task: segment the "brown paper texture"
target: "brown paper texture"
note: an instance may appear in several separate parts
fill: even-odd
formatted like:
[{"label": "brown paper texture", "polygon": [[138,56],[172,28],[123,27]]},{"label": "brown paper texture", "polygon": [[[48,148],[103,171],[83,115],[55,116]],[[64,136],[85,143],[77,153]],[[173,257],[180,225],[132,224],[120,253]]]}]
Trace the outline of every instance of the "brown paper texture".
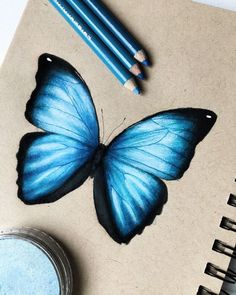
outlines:
[{"label": "brown paper texture", "polygon": [[[218,227],[222,215],[235,218],[235,209],[226,205],[229,193],[235,191],[234,179],[236,162],[235,143],[236,131],[235,101],[236,93],[236,13],[212,8],[185,0],[149,0],[105,1],[142,43],[150,54],[153,62],[153,67],[146,70],[148,77],[147,82],[143,82],[143,95],[137,96],[122,88],[116,80],[105,67],[50,4],[45,0],[30,0],[0,73],[1,153],[0,176],[1,181],[0,200],[0,214],[1,228],[27,226],[42,229],[60,240],[70,254],[75,278],[75,294],[98,295],[144,295],[184,295],[195,294],[200,283],[219,291],[221,283],[203,274],[207,260],[226,268],[229,261],[226,257],[210,251],[215,237],[231,243],[234,239],[233,234]],[[17,197],[16,153],[20,139],[25,133],[38,130],[24,118],[25,106],[34,87],[38,56],[45,52],[54,54],[65,59],[77,68],[89,87],[100,119],[100,109],[103,107],[107,134],[127,116],[126,122],[119,132],[124,128],[148,115],[164,110],[182,107],[198,107],[213,110],[218,116],[218,120],[206,138],[198,145],[189,169],[179,181],[166,182],[168,189],[168,201],[161,216],[157,216],[154,223],[146,228],[141,236],[137,236],[127,245],[120,245],[114,242],[99,224],[95,212],[92,189],[93,182],[90,178],[79,188],[52,204],[28,206],[23,204]]]}]

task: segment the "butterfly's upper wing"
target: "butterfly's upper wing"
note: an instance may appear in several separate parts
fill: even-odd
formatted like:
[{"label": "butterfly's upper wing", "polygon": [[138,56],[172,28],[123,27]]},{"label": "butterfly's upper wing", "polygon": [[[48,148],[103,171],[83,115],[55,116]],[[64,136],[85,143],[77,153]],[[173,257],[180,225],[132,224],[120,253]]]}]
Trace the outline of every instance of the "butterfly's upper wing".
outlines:
[{"label": "butterfly's upper wing", "polygon": [[38,69],[36,76],[36,87],[27,103],[25,115],[28,120],[34,125],[46,131],[46,133],[37,133],[27,134],[21,141],[18,156],[18,182],[19,188],[18,195],[25,203],[41,203],[54,201],[80,185],[89,176],[89,167],[92,163],[92,159],[99,142],[99,130],[96,112],[93,103],[88,87],[74,68],[67,62],[55,56],[47,54],[44,54],[39,57]]},{"label": "butterfly's upper wing", "polygon": [[109,145],[103,160],[102,164],[95,177],[95,186],[94,191],[95,203],[99,221],[113,238],[118,242],[128,243],[137,233],[141,233],[145,226],[152,222],[156,214],[160,212],[167,197],[167,191],[164,183],[160,179],[170,180],[179,179],[188,168],[194,153],[196,145],[206,136],[216,121],[216,115],[212,112],[207,110],[187,108],[165,111],[151,116],[131,126],[115,138]]},{"label": "butterfly's upper wing", "polygon": [[32,124],[46,131],[67,136],[81,142],[82,144],[92,148],[97,147],[99,140],[99,131],[97,117],[89,89],[78,72],[67,62],[55,56],[47,54],[44,54],[39,57],[38,70],[36,77],[37,84],[26,107],[25,116]]}]

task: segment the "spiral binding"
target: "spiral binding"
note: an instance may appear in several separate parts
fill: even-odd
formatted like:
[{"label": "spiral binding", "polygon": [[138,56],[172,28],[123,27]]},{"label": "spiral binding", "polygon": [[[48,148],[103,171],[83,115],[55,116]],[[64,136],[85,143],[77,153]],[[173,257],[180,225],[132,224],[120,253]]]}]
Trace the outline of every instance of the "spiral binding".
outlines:
[{"label": "spiral binding", "polygon": [[213,250],[219,253],[229,256],[231,258],[236,258],[235,248],[219,240],[215,240],[215,241],[213,245],[212,250]]},{"label": "spiral binding", "polygon": [[229,199],[227,204],[232,206],[236,207],[236,195],[230,194]]},{"label": "spiral binding", "polygon": [[[197,295],[217,295],[219,294],[215,293],[209,289],[208,289],[203,286],[199,286],[198,292]],[[230,295],[228,292],[224,291],[223,292],[222,290],[221,295]]]},{"label": "spiral binding", "polygon": [[[217,266],[211,263],[207,263],[205,270],[205,273],[213,277],[232,284],[236,283],[236,272],[231,269],[225,270],[224,270]],[[212,249],[213,250],[219,253],[227,256],[231,258],[236,259],[236,248],[228,244],[217,239],[214,242]],[[236,221],[233,220],[224,216],[222,219],[220,223],[220,227],[227,230],[231,231],[236,232]],[[197,295],[233,295],[223,290],[221,290],[220,294],[215,293],[211,290],[203,286],[199,286],[198,290]],[[231,206],[236,207],[236,195],[232,194],[230,194],[227,204]]]},{"label": "spiral binding", "polygon": [[211,263],[207,263],[205,270],[205,273],[209,275],[219,279],[226,282],[231,283],[235,283],[236,281],[236,272],[230,269],[226,271],[215,265]]},{"label": "spiral binding", "polygon": [[203,286],[199,286],[199,288],[197,294],[198,295],[218,295],[212,291],[211,290],[206,288]]},{"label": "spiral binding", "polygon": [[231,219],[226,217],[222,217],[221,224],[220,222],[220,227],[225,228],[223,229],[230,230],[236,232],[236,221],[235,221]]}]

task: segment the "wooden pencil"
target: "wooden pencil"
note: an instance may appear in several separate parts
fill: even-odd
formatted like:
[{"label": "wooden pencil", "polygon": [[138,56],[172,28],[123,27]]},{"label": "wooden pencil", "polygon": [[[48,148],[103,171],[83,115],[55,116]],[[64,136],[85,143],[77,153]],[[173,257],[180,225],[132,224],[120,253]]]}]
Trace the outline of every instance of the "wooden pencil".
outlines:
[{"label": "wooden pencil", "polygon": [[140,93],[140,90],[135,82],[132,75],[120,62],[117,58],[107,47],[96,35],[88,26],[78,15],[69,4],[68,4],[66,0],[48,0],[57,10],[72,27],[95,53],[121,83],[122,83],[124,87],[132,91],[133,93],[138,94]]},{"label": "wooden pencil", "polygon": [[120,22],[108,9],[100,0],[83,0],[83,2],[87,4],[91,9],[110,30],[120,41],[134,57],[137,60],[143,64],[143,65],[148,66],[150,65],[150,61],[149,61],[145,52],[142,48],[141,46]]},{"label": "wooden pencil", "polygon": [[141,79],[144,79],[144,75],[141,71],[137,62],[131,54],[123,45],[93,12],[82,0],[66,0],[77,13],[88,25],[116,56],[120,61],[132,74]]}]

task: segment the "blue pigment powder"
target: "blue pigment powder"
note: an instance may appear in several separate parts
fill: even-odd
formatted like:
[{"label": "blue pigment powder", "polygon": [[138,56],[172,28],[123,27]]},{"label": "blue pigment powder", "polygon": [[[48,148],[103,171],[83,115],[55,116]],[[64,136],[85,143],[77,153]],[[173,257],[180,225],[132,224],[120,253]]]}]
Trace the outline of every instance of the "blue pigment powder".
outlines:
[{"label": "blue pigment powder", "polygon": [[13,238],[4,238],[0,240],[0,295],[59,295],[60,291],[59,280],[55,268],[46,253],[38,247],[29,241]]}]

